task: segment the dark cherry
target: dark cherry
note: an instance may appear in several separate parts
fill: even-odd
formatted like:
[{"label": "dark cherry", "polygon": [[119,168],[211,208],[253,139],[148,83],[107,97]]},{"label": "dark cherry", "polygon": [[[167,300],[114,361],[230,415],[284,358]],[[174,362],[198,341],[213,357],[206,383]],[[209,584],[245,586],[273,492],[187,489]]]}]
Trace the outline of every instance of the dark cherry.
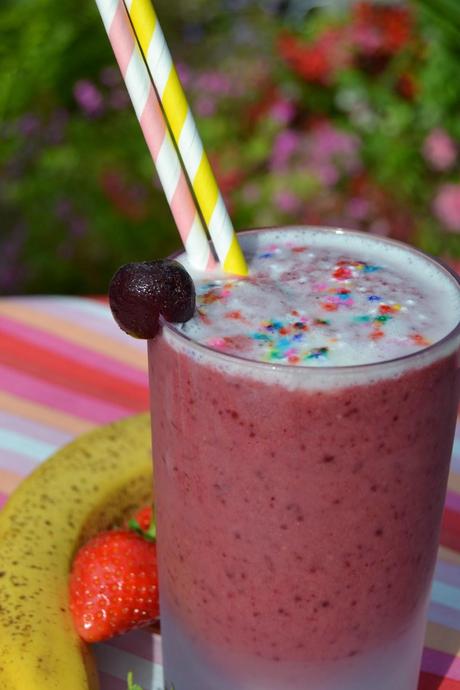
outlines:
[{"label": "dark cherry", "polygon": [[195,309],[195,291],[193,280],[181,264],[173,260],[165,259],[155,261],[126,264],[118,269],[111,281],[109,289],[109,300],[113,316],[120,328],[133,337],[148,339],[154,337],[158,332],[160,314],[169,322],[185,322],[193,316]]}]

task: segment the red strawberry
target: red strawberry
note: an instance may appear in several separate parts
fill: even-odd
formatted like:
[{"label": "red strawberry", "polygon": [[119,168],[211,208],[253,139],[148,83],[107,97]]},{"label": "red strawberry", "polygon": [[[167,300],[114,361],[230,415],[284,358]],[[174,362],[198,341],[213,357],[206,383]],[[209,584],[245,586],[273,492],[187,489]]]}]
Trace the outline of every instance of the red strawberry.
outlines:
[{"label": "red strawberry", "polygon": [[114,530],[97,535],[79,550],[73,564],[69,586],[70,606],[76,628],[81,638],[87,642],[98,642],[137,628],[152,624],[159,614],[156,544],[129,530]]},{"label": "red strawberry", "polygon": [[136,531],[148,532],[152,524],[153,518],[153,510],[151,505],[147,505],[140,509],[138,511],[135,515],[133,520],[129,524],[130,527]]}]

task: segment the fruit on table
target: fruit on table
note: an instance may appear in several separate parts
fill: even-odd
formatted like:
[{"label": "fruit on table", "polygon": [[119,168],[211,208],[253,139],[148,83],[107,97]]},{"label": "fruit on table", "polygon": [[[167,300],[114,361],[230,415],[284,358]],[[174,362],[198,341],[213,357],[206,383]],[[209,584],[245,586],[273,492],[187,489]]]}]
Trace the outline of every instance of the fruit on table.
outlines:
[{"label": "fruit on table", "polygon": [[109,291],[110,306],[115,320],[122,330],[137,338],[153,338],[158,332],[160,315],[170,322],[185,322],[193,316],[195,309],[195,290],[193,280],[179,262],[168,259],[147,262],[131,263],[120,267],[111,280]]},{"label": "fruit on table", "polygon": [[88,433],[59,451],[21,484],[0,513],[0,687],[10,690],[95,690],[98,686],[97,674],[92,654],[75,629],[68,603],[68,578],[73,558],[79,547],[95,534],[113,525],[122,525],[137,507],[152,500],[152,480],[149,420],[146,413]]},{"label": "fruit on table", "polygon": [[77,631],[83,640],[90,643],[103,641],[117,635],[154,623],[159,614],[157,561],[155,541],[131,530],[124,529],[103,532],[94,537],[80,549],[73,563],[69,586],[70,605]]},{"label": "fruit on table", "polygon": [[156,541],[156,524],[152,505],[147,505],[142,507],[141,507],[129,521],[127,526],[132,530],[142,535],[146,538],[152,541]]}]

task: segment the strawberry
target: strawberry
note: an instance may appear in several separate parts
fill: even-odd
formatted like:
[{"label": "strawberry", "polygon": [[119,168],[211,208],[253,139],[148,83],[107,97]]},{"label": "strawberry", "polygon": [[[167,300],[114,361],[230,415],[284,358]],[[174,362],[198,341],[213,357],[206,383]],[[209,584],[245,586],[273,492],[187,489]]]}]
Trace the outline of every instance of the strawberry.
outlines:
[{"label": "strawberry", "polygon": [[[153,516],[153,509],[151,505],[146,505],[137,511],[134,517],[129,523],[129,527],[135,531],[139,533],[150,534],[151,529],[154,525]],[[153,533],[153,539],[156,537]]]},{"label": "strawberry", "polygon": [[70,606],[77,631],[83,640],[90,643],[105,640],[133,629],[150,625],[159,616],[156,544],[131,530],[114,530],[100,533],[80,549],[74,561],[70,577],[69,590]]}]

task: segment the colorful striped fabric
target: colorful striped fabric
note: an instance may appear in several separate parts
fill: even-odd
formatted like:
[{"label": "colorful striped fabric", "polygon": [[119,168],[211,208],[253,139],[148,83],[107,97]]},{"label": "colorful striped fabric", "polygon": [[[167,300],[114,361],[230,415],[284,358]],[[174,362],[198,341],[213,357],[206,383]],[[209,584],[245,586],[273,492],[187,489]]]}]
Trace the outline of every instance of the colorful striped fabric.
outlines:
[{"label": "colorful striped fabric", "polygon": [[[31,470],[58,448],[79,434],[95,426],[145,410],[148,406],[145,344],[125,336],[114,324],[106,305],[96,300],[75,298],[24,297],[0,300],[0,505]],[[432,595],[419,690],[460,690],[460,429],[456,440],[439,555]],[[161,654],[159,637],[144,631],[123,636],[96,648],[103,690],[126,690],[126,674],[132,669],[136,680],[146,690],[162,690]]]}]

